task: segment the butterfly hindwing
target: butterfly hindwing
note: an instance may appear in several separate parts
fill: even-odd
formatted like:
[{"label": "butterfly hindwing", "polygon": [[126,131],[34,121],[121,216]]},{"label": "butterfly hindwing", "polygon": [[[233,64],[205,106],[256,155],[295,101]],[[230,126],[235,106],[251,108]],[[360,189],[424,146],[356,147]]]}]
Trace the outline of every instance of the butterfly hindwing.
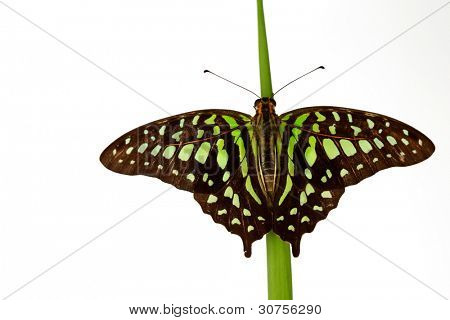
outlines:
[{"label": "butterfly hindwing", "polygon": [[234,146],[238,149],[230,155],[238,160],[238,164],[232,171],[231,177],[218,189],[214,190],[210,193],[195,193],[194,197],[200,204],[204,212],[209,214],[213,217],[214,221],[223,225],[232,233],[239,235],[243,241],[245,254],[248,258],[251,254],[251,244],[255,241],[259,239],[271,229],[271,223],[270,212],[267,207],[266,203],[255,172],[256,150],[254,142],[253,129],[250,122],[230,133],[227,137],[230,146]]},{"label": "butterfly hindwing", "polygon": [[298,257],[300,239],[303,234],[313,230],[317,222],[325,218],[330,210],[336,207],[345,187],[355,184],[383,169],[396,166],[407,166],[423,161],[433,153],[434,145],[426,136],[413,128],[397,120],[381,115],[352,109],[332,107],[311,107],[297,110],[281,115],[281,134],[283,150],[280,157],[281,170],[279,187],[275,198],[279,200],[274,207],[274,230],[282,239],[291,242],[294,255]]},{"label": "butterfly hindwing", "polygon": [[153,122],[137,128],[125,134],[112,143],[101,155],[100,160],[109,169],[115,172],[131,175],[144,175],[155,177],[180,189],[192,192],[206,214],[211,215],[215,222],[222,224],[231,232],[242,237],[246,256],[250,256],[252,242],[260,238],[270,230],[269,211],[265,205],[259,185],[254,173],[255,151],[252,147],[253,132],[248,115],[228,110],[205,110],[186,113]]}]

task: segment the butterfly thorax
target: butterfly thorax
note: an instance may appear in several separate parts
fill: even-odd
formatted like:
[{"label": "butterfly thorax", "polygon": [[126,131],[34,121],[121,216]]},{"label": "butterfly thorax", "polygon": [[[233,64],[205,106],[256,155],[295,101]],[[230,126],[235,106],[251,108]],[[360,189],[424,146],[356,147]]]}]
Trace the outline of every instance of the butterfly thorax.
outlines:
[{"label": "butterfly thorax", "polygon": [[276,115],[275,110],[276,102],[271,98],[263,98],[255,101],[256,115],[252,118],[252,123],[257,141],[257,149],[258,153],[256,159],[256,167],[259,181],[269,205],[273,203],[275,193],[278,182],[278,174],[279,169],[278,160],[277,141],[280,137],[278,128],[280,123],[279,117]]}]

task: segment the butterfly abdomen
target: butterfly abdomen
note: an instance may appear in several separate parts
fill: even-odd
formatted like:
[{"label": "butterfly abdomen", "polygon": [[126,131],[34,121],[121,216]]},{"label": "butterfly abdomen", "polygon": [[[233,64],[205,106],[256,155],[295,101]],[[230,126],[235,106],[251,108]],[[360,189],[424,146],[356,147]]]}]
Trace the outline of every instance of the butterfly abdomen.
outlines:
[{"label": "butterfly abdomen", "polygon": [[277,142],[279,139],[279,119],[273,108],[260,108],[253,119],[253,124],[256,134],[258,149],[257,168],[258,178],[267,198],[269,205],[273,202],[278,180],[279,172]]}]

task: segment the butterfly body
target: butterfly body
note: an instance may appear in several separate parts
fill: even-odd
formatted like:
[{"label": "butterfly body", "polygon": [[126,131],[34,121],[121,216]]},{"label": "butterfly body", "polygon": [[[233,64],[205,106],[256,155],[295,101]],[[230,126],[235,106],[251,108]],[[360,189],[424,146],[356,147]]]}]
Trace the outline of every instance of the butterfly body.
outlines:
[{"label": "butterfly body", "polygon": [[434,146],[431,140],[417,130],[397,120],[378,114],[354,109],[324,106],[298,109],[278,116],[275,111],[276,102],[270,98],[262,98],[255,102],[256,113],[253,117],[236,111],[217,109],[193,111],[148,123],[124,134],[108,146],[100,156],[100,161],[109,169],[118,173],[130,175],[144,175],[157,178],[176,187],[193,193],[195,199],[206,213],[230,232],[239,235],[243,241],[245,256],[251,256],[251,244],[272,230],[284,240],[291,243],[294,256],[299,256],[301,236],[313,231],[317,222],[326,218],[328,212],[336,207],[347,186],[353,185],[383,169],[396,166],[407,166],[423,161],[433,153]]},{"label": "butterfly body", "polygon": [[274,100],[265,98],[266,99],[260,99],[255,102],[256,115],[252,119],[252,124],[257,142],[257,160],[254,166],[255,166],[259,181],[269,207],[272,207],[272,203],[274,202],[274,192],[277,186],[279,174],[278,170],[280,170],[279,163],[277,145],[281,144],[281,137],[279,131],[280,120],[275,111],[276,104]]}]

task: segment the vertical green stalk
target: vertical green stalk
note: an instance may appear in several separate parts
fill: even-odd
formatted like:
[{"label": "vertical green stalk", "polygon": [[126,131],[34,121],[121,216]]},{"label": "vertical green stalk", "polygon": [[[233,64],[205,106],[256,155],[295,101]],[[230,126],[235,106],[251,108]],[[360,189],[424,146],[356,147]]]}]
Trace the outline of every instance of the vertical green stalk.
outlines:
[{"label": "vertical green stalk", "polygon": [[293,296],[292,289],[291,260],[290,245],[279,238],[280,237],[271,231],[266,236],[267,265],[268,285],[268,300],[292,300]]},{"label": "vertical green stalk", "polygon": [[[267,263],[268,285],[268,298],[271,300],[292,300],[292,282],[290,244],[283,241],[273,232],[269,232],[266,237]],[[270,67],[269,57],[262,0],[257,0],[258,32],[259,61],[260,73],[261,97],[272,97],[272,89]]]},{"label": "vertical green stalk", "polygon": [[265,22],[263,4],[262,0],[257,0],[258,29],[258,39],[259,57],[260,75],[261,97],[271,97],[273,93],[272,88],[270,66],[268,49]]}]

